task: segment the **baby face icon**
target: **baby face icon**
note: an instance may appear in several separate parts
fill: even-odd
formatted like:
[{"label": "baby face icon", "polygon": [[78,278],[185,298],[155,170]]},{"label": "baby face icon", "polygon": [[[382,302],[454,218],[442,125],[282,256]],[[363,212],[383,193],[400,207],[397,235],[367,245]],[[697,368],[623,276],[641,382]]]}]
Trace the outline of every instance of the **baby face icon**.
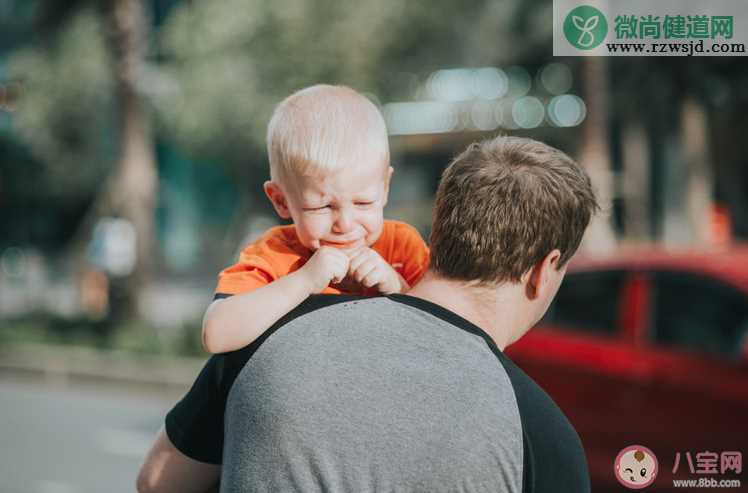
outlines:
[{"label": "baby face icon", "polygon": [[615,460],[614,467],[616,477],[621,484],[630,489],[641,489],[653,483],[656,477],[658,469],[658,462],[653,452],[644,446],[634,445],[625,448],[619,453]]}]

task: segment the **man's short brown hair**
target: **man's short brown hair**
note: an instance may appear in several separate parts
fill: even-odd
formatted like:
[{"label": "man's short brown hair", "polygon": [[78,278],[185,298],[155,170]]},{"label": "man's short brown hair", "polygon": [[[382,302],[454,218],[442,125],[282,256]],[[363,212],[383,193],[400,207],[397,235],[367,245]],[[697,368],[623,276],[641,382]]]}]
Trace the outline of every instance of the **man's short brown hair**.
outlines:
[{"label": "man's short brown hair", "polygon": [[576,251],[592,215],[599,208],[588,176],[585,171],[563,152],[533,139],[500,136],[490,140],[472,144],[452,162],[444,172],[438,189],[431,235],[431,270],[446,278],[490,284],[520,280],[522,275],[554,249],[561,250],[559,268],[566,264]]}]

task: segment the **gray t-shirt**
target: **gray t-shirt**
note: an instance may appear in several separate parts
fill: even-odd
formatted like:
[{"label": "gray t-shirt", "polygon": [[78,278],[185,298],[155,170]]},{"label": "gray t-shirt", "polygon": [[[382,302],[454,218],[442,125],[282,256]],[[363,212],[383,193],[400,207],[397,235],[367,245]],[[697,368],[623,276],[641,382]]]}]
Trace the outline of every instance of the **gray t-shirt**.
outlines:
[{"label": "gray t-shirt", "polygon": [[368,299],[337,296],[313,296],[245,349],[211,358],[190,392],[167,416],[166,429],[171,441],[186,455],[205,462],[222,463],[221,491],[233,492],[329,491],[334,492],[442,492],[589,492],[587,463],[577,434],[551,399],[504,355],[481,329],[446,309],[414,297],[395,295]]}]

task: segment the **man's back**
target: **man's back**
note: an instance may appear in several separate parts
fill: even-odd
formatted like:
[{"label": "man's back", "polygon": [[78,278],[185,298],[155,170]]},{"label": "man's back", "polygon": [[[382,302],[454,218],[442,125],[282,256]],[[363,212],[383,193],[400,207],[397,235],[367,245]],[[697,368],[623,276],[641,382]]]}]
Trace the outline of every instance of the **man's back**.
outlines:
[{"label": "man's back", "polygon": [[[189,440],[186,429],[215,426],[225,405],[224,448],[207,453],[222,456],[222,491],[514,491],[589,491],[586,464],[577,434],[549,397],[503,355],[483,331],[453,313],[418,298],[396,295],[387,298],[351,299],[340,297],[316,297],[300,306],[260,340],[244,350],[217,358],[212,370],[208,365],[194,389],[167,417],[167,433],[180,450],[203,461],[211,434],[206,430],[203,440]],[[209,408],[197,403],[212,395]]]}]

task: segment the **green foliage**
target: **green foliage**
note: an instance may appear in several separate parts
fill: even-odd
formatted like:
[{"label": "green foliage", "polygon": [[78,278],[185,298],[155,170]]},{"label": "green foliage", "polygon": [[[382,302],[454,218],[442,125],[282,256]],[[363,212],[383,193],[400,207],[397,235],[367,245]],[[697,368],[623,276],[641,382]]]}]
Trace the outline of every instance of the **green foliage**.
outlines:
[{"label": "green foliage", "polygon": [[9,58],[7,70],[10,79],[22,81],[24,89],[17,111],[13,114],[13,128],[32,154],[45,167],[38,177],[37,188],[32,192],[65,197],[92,194],[105,173],[113,152],[111,139],[113,103],[111,74],[108,65],[109,59],[97,14],[89,9],[76,14],[61,30],[54,43],[35,45],[18,50]]},{"label": "green foliage", "polygon": [[212,2],[185,2],[178,6],[164,25],[157,44],[161,62],[158,69],[166,89],[154,101],[162,128],[184,148],[245,164],[247,156],[263,152],[265,128],[274,104],[293,91],[314,83],[344,83],[383,101],[410,99],[416,96],[417,83],[439,68],[504,64],[550,52],[550,4],[539,2],[532,8],[518,2],[488,2],[484,0],[457,2],[442,0],[427,3],[392,0],[341,2],[326,0],[303,1],[299,0],[219,0]]},{"label": "green foliage", "polygon": [[[531,8],[527,3],[437,0],[428,3],[394,0],[339,2],[332,0],[218,0],[211,2],[182,2],[173,9],[152,42],[151,62],[139,77],[138,88],[154,109],[159,133],[191,154],[218,159],[239,170],[249,162],[263,166],[265,125],[275,104],[290,93],[306,85],[323,82],[347,84],[384,102],[414,98],[418,84],[437,68],[504,64],[549,52],[551,30],[549,4],[533,0]],[[50,33],[52,41],[16,51],[9,63],[11,77],[23,80],[26,88],[21,107],[14,116],[14,127],[38,160],[46,164],[44,178],[55,193],[86,194],[99,182],[111,164],[114,151],[112,63],[103,31],[102,9],[70,7],[67,18]]]},{"label": "green foliage", "polygon": [[82,318],[63,318],[41,313],[37,313],[18,319],[4,321],[0,329],[0,345],[11,346],[15,344],[36,343],[55,345],[87,347],[96,349],[119,350],[127,352],[177,356],[196,356],[201,357],[206,355],[201,344],[201,328],[199,322],[184,325],[175,329],[158,331],[142,321],[134,321],[111,325],[106,322]]},{"label": "green foliage", "polygon": [[166,333],[159,332],[142,322],[133,322],[122,326],[113,331],[112,338],[106,348],[131,352],[181,356],[203,356],[207,354],[202,347],[201,338],[201,327],[199,323],[187,324]]},{"label": "green foliage", "polygon": [[173,89],[154,101],[164,128],[188,149],[242,159],[263,147],[265,128],[274,105],[289,93],[306,85],[320,82],[345,83],[363,91],[371,91],[380,75],[375,64],[387,40],[387,27],[395,13],[383,2],[372,2],[355,5],[328,1],[306,2],[287,0],[272,3],[259,0],[223,0],[209,3],[193,2],[181,4],[166,22],[159,39],[159,50],[164,61],[159,69]]}]

